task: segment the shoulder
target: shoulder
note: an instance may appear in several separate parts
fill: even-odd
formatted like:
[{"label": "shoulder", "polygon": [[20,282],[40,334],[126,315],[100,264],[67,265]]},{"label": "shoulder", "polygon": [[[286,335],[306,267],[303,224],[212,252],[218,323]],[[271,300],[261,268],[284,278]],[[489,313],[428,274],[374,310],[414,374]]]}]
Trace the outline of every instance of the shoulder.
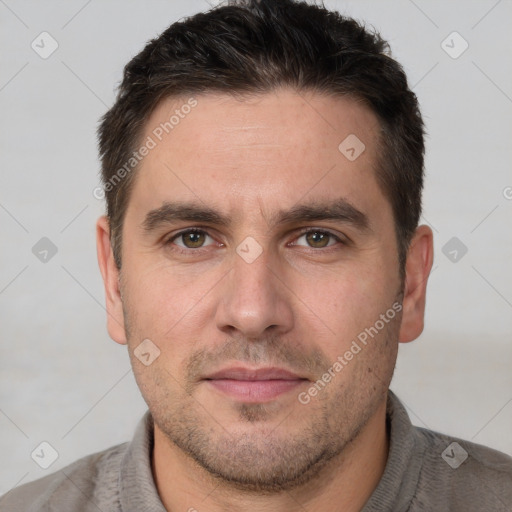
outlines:
[{"label": "shoulder", "polygon": [[423,428],[413,427],[423,449],[421,469],[415,499],[418,505],[428,503],[434,494],[442,499],[448,510],[458,510],[463,506],[466,511],[479,510],[512,510],[512,457],[506,454],[482,445]]},{"label": "shoulder", "polygon": [[[91,510],[97,511],[99,503],[112,505],[117,499],[118,491],[119,468],[128,443],[123,443],[102,451],[86,456],[59,470],[44,477],[17,487],[0,497],[0,512],[26,512],[47,511],[58,512],[62,511],[85,512]],[[117,508],[106,508],[112,511]]]}]

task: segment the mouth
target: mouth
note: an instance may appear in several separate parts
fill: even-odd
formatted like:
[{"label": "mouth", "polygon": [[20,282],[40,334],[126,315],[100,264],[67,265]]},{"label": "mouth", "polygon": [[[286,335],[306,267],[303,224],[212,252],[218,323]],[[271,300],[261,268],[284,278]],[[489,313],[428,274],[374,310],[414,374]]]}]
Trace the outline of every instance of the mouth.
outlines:
[{"label": "mouth", "polygon": [[260,402],[267,402],[295,389],[309,380],[285,369],[281,368],[272,367],[253,369],[241,367],[232,367],[221,370],[210,375],[203,379],[207,384],[217,391],[238,401],[255,403]]}]

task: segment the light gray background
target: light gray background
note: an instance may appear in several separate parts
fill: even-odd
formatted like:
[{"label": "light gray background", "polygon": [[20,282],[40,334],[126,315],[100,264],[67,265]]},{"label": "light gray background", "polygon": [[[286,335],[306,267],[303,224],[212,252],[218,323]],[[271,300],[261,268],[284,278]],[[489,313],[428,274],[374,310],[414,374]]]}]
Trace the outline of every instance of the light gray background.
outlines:
[{"label": "light gray background", "polygon": [[[130,439],[136,423],[146,408],[132,375],[126,349],[110,340],[105,327],[104,294],[95,254],[94,224],[104,207],[91,193],[98,183],[95,132],[99,118],[113,102],[124,64],[173,21],[209,7],[206,1],[28,1],[0,0],[1,43],[0,79],[1,131],[0,232],[0,317],[1,341],[0,368],[0,493],[58,469],[84,455]],[[511,33],[512,5],[511,1],[360,1],[351,2],[327,1],[326,5],[369,22],[390,41],[396,58],[402,62],[421,104],[428,131],[423,223],[429,223],[435,231],[435,260],[428,291],[425,331],[417,341],[401,347],[392,389],[404,400],[414,423],[500,449],[512,454],[512,187],[512,84]],[[43,441],[49,442],[60,455],[50,469],[42,470],[29,455]],[[30,46],[43,30],[49,32],[60,46],[48,59],[42,59]],[[455,30],[469,43],[469,48],[455,60],[440,45]],[[45,264],[35,258],[31,247],[46,236],[58,247],[58,253]],[[468,247],[468,252],[454,264],[441,250],[454,235]],[[448,38],[447,44],[460,51],[460,40]]]}]

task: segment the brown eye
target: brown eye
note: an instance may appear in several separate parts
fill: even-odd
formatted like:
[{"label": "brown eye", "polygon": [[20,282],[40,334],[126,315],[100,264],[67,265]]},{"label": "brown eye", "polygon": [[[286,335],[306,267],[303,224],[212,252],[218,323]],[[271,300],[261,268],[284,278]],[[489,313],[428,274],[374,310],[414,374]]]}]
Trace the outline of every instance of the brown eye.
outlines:
[{"label": "brown eye", "polygon": [[184,242],[185,246],[191,248],[195,248],[199,247],[204,243],[204,239],[205,237],[203,233],[193,232],[189,232],[181,235],[182,239]]},{"label": "brown eye", "polygon": [[211,238],[204,230],[189,230],[183,231],[177,234],[168,241],[169,244],[174,243],[178,246],[187,249],[195,249],[202,248],[204,244],[207,237]]},{"label": "brown eye", "polygon": [[305,235],[308,243],[314,247],[323,247],[327,246],[329,240],[330,234],[316,231],[314,232],[310,232]]},{"label": "brown eye", "polygon": [[[318,248],[318,249],[334,245],[337,242],[342,242],[337,236],[332,233],[328,231],[317,229],[311,229],[302,233],[298,239],[305,238],[307,245],[312,248]],[[302,244],[294,244],[297,245],[304,245]]]}]

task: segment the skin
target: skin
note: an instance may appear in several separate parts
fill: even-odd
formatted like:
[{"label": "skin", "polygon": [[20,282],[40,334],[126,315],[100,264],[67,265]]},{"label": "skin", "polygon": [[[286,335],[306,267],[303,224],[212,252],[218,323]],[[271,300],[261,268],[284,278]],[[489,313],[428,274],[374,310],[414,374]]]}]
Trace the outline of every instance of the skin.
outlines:
[{"label": "skin", "polygon": [[[432,231],[426,226],[418,227],[407,255],[405,284],[400,281],[393,213],[375,178],[378,120],[368,108],[353,100],[283,89],[241,101],[224,94],[197,95],[197,105],[143,160],[137,174],[124,221],[121,272],[114,265],[107,218],[101,217],[97,224],[98,259],[105,285],[109,335],[118,343],[127,344],[136,380],[154,418],[153,474],[164,506],[170,511],[200,511],[253,510],[280,511],[361,510],[383,474],[389,449],[385,422],[386,398],[396,359],[398,343],[416,339],[423,330],[426,285],[433,258]],[[227,395],[202,379],[216,370],[237,365],[255,368],[274,366],[289,369],[304,379],[294,389],[269,400],[249,402]],[[342,197],[368,217],[368,231],[338,220],[304,221],[274,225],[271,215],[308,201],[331,201]],[[143,227],[146,213],[174,200],[199,202],[227,215],[232,223],[229,227],[190,221],[167,222],[148,233]],[[298,394],[308,390],[349,348],[360,332],[373,325],[397,300],[404,308],[305,405],[298,400]],[[145,137],[187,100],[175,98],[163,101],[148,120]],[[365,145],[364,153],[351,162],[337,148],[349,134],[355,134]],[[143,339],[150,339],[161,351],[159,356],[147,367],[133,355]],[[235,250],[250,235],[264,251],[249,264]],[[190,227],[202,227],[203,235],[173,238],[176,233]],[[317,228],[322,234],[303,235],[301,228]],[[340,239],[323,236],[326,230]]]}]

